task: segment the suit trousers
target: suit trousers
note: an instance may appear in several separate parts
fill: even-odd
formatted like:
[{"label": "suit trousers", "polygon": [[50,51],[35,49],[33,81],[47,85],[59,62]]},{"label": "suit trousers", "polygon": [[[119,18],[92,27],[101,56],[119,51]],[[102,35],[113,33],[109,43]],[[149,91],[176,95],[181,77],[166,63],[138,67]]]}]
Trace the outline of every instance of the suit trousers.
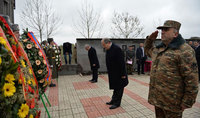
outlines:
[{"label": "suit trousers", "polygon": [[[142,73],[143,75],[144,71],[144,67],[145,61],[143,58],[140,60],[139,61],[137,64],[138,64],[138,69],[137,67],[138,74],[140,74],[140,70],[142,70],[141,74]],[[140,69],[140,67],[141,67],[141,68]]]},{"label": "suit trousers", "polygon": [[97,81],[98,77],[98,69],[92,69],[92,73],[93,75],[92,80]]},{"label": "suit trousers", "polygon": [[121,89],[114,89],[111,102],[114,104],[112,105],[120,106],[122,97],[123,95],[124,88],[119,88]]},{"label": "suit trousers", "polygon": [[182,118],[182,112],[174,112],[166,110],[163,109],[155,106],[155,110],[156,118]]}]

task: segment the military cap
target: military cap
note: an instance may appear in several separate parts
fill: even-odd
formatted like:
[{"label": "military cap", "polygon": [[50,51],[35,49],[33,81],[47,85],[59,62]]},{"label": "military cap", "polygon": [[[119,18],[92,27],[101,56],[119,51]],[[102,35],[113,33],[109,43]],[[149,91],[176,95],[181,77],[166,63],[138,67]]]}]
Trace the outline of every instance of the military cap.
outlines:
[{"label": "military cap", "polygon": [[179,21],[170,20],[166,20],[168,21],[165,21],[163,26],[156,27],[158,28],[156,29],[170,28],[174,28],[178,30],[178,32],[181,26],[181,23],[177,22]]},{"label": "military cap", "polygon": [[19,31],[19,25],[17,24],[13,24],[11,27],[13,31],[13,32],[18,31]]},{"label": "military cap", "polygon": [[47,40],[49,44],[53,41],[53,38],[48,38]]}]

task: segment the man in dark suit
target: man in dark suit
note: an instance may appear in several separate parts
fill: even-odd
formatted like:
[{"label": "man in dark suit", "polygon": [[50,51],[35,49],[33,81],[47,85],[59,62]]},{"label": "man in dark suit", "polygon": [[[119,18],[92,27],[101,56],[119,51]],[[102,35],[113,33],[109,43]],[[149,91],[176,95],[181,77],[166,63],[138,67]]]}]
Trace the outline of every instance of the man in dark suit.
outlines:
[{"label": "man in dark suit", "polygon": [[188,43],[195,51],[195,46],[193,45],[193,41],[189,41]]},{"label": "man in dark suit", "polygon": [[140,75],[140,67],[142,68],[142,72],[141,73],[144,74],[144,65],[147,58],[147,57],[144,52],[144,46],[143,48],[144,44],[142,43],[140,43],[140,44],[136,51],[136,61],[138,66],[137,67],[138,75]]},{"label": "man in dark suit", "polygon": [[200,81],[200,45],[198,41],[195,41],[195,46],[196,46],[195,50],[196,58],[198,66],[198,70],[199,78],[199,83]]},{"label": "man in dark suit", "polygon": [[114,109],[120,106],[122,97],[123,95],[124,87],[128,85],[128,79],[125,66],[124,55],[120,47],[112,43],[110,39],[109,39],[106,38],[101,40],[101,45],[102,43],[103,48],[105,48],[106,52],[106,64],[108,73],[109,83],[109,87],[110,89],[114,89],[111,101],[106,103],[108,105],[113,105],[109,108],[112,109]]},{"label": "man in dark suit", "polygon": [[88,80],[92,83],[96,83],[98,80],[97,81],[98,77],[98,70],[100,66],[99,67],[99,63],[95,48],[92,47],[87,44],[86,43],[85,48],[88,52],[89,61],[90,63],[91,69],[93,73],[93,78],[90,80]]}]

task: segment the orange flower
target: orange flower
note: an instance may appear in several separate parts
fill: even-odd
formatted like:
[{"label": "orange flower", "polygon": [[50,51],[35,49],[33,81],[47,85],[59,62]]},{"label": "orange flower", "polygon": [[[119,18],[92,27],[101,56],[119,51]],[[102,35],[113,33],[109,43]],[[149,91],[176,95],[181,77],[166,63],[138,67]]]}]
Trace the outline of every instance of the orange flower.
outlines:
[{"label": "orange flower", "polygon": [[29,49],[33,48],[32,47],[32,45],[31,44],[27,44],[26,48],[27,47]]},{"label": "orange flower", "polygon": [[36,63],[35,61],[36,65],[40,65],[41,63],[41,61],[40,60],[36,60]]},{"label": "orange flower", "polygon": [[43,71],[42,70],[38,70],[38,74],[42,74]]}]

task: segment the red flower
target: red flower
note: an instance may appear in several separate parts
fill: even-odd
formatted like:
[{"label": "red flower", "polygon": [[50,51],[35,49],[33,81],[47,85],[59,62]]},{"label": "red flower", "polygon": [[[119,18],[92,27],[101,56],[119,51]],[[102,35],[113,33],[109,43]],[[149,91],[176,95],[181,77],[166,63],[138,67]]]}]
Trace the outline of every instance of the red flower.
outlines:
[{"label": "red flower", "polygon": [[17,51],[17,49],[15,45],[12,45],[12,49],[15,54]]},{"label": "red flower", "polygon": [[35,107],[35,100],[36,99],[32,98],[31,106],[30,107],[31,109]]},{"label": "red flower", "polygon": [[21,52],[21,48],[19,46],[17,49],[17,53],[19,57],[22,55]]}]

